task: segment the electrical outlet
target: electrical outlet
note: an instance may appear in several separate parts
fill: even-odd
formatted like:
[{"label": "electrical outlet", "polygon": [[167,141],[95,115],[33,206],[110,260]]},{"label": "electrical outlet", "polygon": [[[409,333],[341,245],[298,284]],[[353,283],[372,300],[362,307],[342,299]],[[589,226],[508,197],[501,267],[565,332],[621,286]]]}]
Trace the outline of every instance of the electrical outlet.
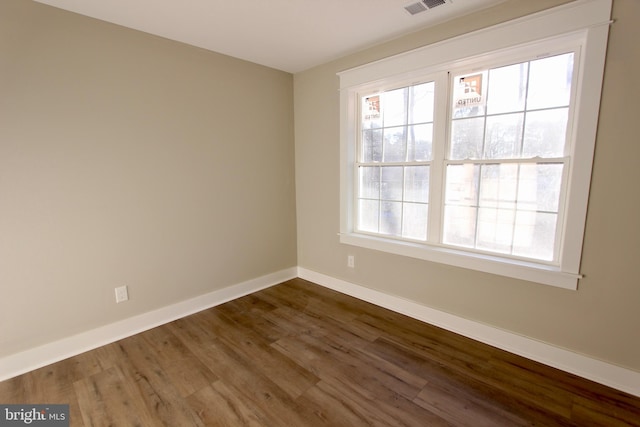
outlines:
[{"label": "electrical outlet", "polygon": [[117,302],[118,303],[126,301],[129,299],[127,285],[115,288],[116,303]]},{"label": "electrical outlet", "polygon": [[354,268],[355,266],[355,257],[352,255],[348,255],[347,262],[347,266],[350,268]]}]

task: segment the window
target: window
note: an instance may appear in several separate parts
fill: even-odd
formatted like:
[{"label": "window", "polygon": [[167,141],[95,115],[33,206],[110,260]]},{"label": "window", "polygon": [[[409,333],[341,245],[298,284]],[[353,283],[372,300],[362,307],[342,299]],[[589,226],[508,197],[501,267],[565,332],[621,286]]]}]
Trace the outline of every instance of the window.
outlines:
[{"label": "window", "polygon": [[572,289],[577,287],[600,92],[611,1],[591,0],[578,2],[341,73],[341,155],[342,167],[341,242]]},{"label": "window", "polygon": [[557,243],[565,200],[566,174],[570,161],[570,149],[567,137],[569,111],[573,109],[572,90],[575,51],[523,62],[495,67],[465,75],[455,75],[452,79],[452,104],[447,153],[445,159],[444,205],[442,243],[542,262],[558,263]]},{"label": "window", "polygon": [[356,228],[360,231],[426,241],[429,194],[429,184],[434,108],[434,82],[426,82],[361,97],[362,118],[360,124],[357,167],[358,171],[358,182],[356,188],[358,196]]}]

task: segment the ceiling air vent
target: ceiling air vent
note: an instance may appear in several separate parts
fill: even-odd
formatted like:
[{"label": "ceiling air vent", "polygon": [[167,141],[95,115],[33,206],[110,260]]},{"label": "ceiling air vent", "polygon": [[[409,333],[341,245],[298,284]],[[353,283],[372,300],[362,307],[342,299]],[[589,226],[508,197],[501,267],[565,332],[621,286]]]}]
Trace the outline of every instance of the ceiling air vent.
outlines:
[{"label": "ceiling air vent", "polygon": [[423,3],[430,9],[441,5],[446,3],[446,1],[444,0],[422,0],[422,4]]},{"label": "ceiling air vent", "polygon": [[451,2],[451,0],[421,0],[421,1],[404,6],[405,9],[409,14],[414,15],[425,11],[442,5],[448,2]]}]

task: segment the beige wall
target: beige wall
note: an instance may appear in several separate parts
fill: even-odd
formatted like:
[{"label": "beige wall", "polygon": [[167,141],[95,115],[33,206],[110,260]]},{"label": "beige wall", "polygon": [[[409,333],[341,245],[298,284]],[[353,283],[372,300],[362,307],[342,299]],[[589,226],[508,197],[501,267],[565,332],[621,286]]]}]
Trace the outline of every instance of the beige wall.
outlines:
[{"label": "beige wall", "polygon": [[[0,357],[296,265],[292,75],[23,0],[0,1]],[[123,304],[114,303],[114,286],[129,285],[131,300]]]},{"label": "beige wall", "polygon": [[[576,292],[413,259],[342,245],[336,236],[339,229],[339,99],[336,72],[443,39],[566,2],[562,0],[550,0],[535,2],[512,0],[495,8],[407,36],[294,76],[297,209],[298,217],[298,262],[301,267],[415,301],[434,308],[561,347],[640,372],[640,283],[635,268],[639,256],[640,228],[640,168],[637,163],[640,153],[637,125],[640,109],[639,98],[640,54],[638,22],[640,18],[640,3],[636,0],[614,0],[613,18],[617,21],[611,28],[582,266],[583,279]],[[356,269],[349,269],[346,265],[347,254],[356,255]]]}]

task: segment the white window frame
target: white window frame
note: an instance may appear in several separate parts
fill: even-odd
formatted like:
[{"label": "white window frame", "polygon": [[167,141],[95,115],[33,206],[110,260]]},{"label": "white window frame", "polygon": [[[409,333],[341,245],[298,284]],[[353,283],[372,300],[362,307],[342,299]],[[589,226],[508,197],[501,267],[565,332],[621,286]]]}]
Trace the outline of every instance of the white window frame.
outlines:
[{"label": "white window frame", "polygon": [[[598,119],[612,0],[578,0],[573,2],[528,16],[440,42],[398,55],[338,73],[340,81],[340,243],[357,246],[569,289],[577,289],[580,272],[580,264]],[[444,71],[481,63],[488,57],[507,52],[512,55],[519,51],[526,53],[530,47],[551,39],[556,47],[564,44],[578,46],[580,50],[575,99],[572,104],[575,111],[569,140],[571,163],[568,173],[568,190],[562,225],[563,231],[558,265],[554,265],[483,254],[438,245],[405,241],[356,232],[354,226],[356,172],[355,167],[360,95],[377,87],[383,87],[393,81],[402,82],[430,74],[435,75]],[[447,103],[447,92],[436,89],[436,103]],[[447,137],[434,122],[434,140]],[[447,125],[447,119],[435,118],[442,124]],[[447,81],[439,81],[440,85],[448,85]],[[438,209],[442,206],[429,206]]]}]

